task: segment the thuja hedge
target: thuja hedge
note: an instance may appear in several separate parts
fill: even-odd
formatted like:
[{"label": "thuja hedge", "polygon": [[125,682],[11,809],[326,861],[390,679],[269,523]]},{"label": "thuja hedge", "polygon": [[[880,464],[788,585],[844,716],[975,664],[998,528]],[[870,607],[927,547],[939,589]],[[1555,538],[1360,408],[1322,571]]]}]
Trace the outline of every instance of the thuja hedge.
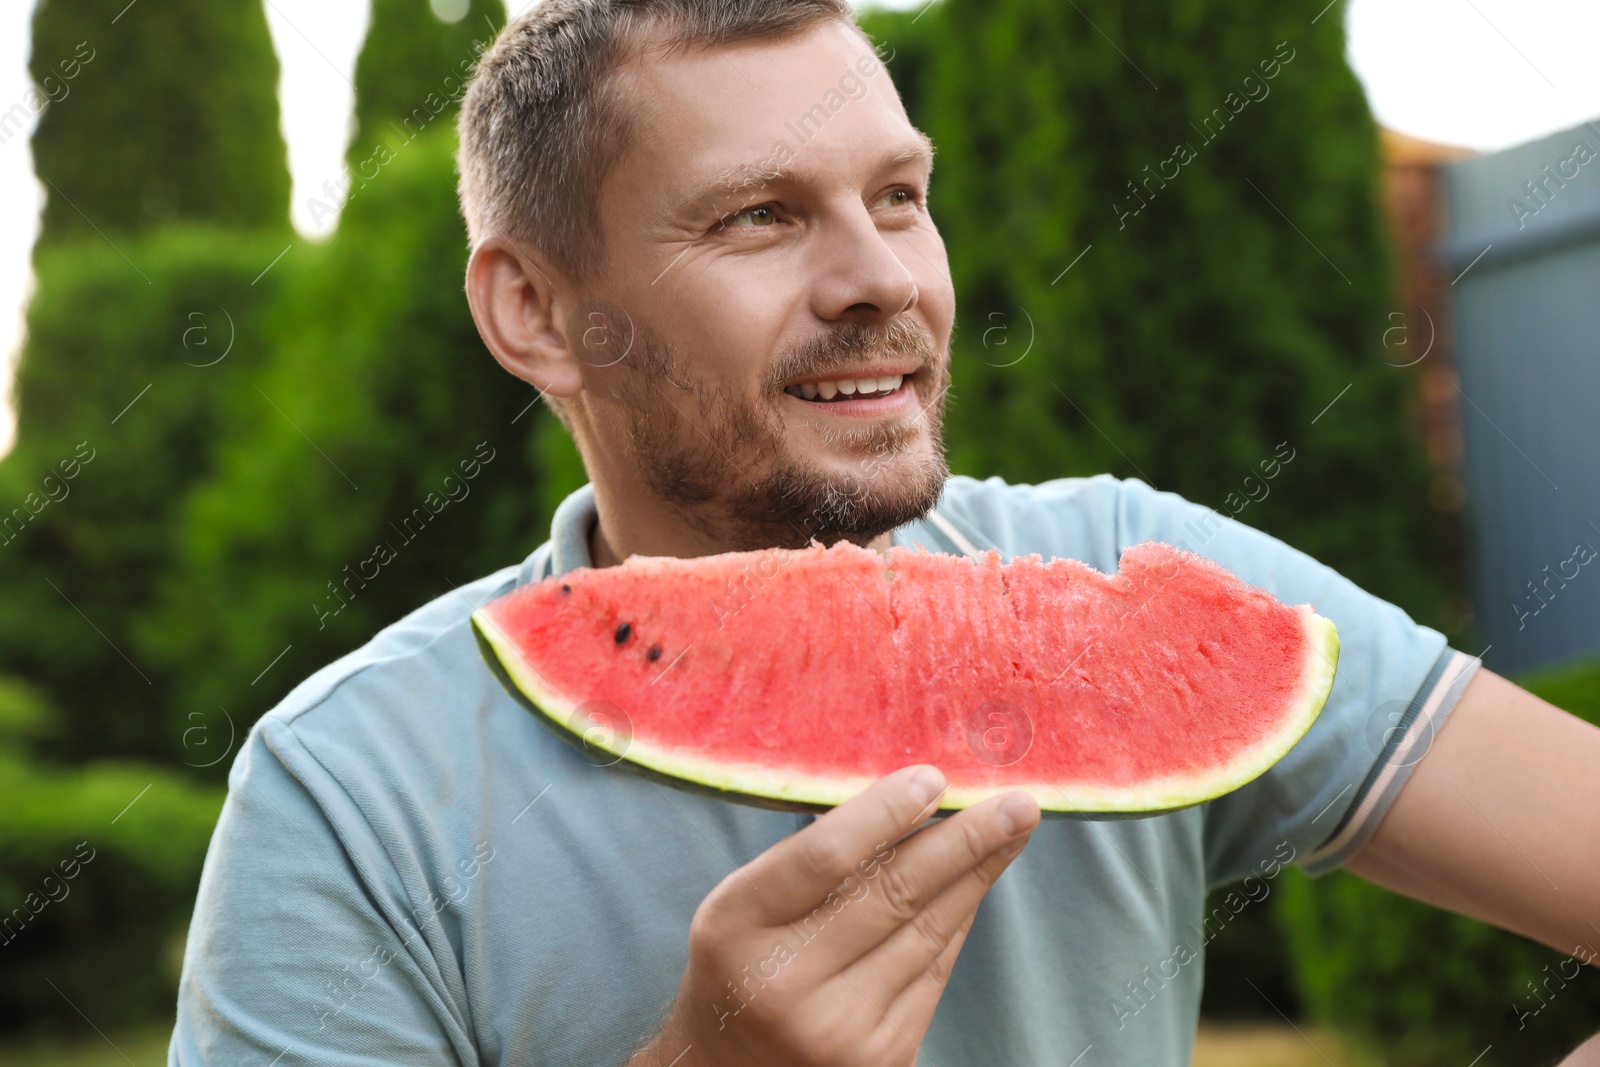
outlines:
[{"label": "thuja hedge", "polygon": [[[36,282],[16,374],[17,442],[0,466],[0,669],[35,684],[53,709],[43,749],[61,760],[130,755],[181,765],[183,728],[170,714],[181,680],[157,669],[138,636],[160,582],[174,565],[176,515],[189,488],[209,476],[225,395],[246,391],[268,354],[251,319],[277,281],[266,269],[289,245],[289,180],[276,91],[279,71],[262,4],[248,0],[192,0],[130,5],[120,0],[40,0],[33,15],[30,72],[47,101],[32,139],[33,160],[47,197],[33,264]],[[0,138],[15,133],[0,120]]]},{"label": "thuja hedge", "polygon": [[[1430,622],[1442,598],[1426,549],[1427,514],[1416,444],[1407,436],[1401,378],[1381,360],[1389,275],[1373,193],[1376,159],[1371,127],[1332,15],[1314,26],[1262,2],[1252,18],[1219,23],[1194,4],[978,5],[955,0],[914,16],[870,15],[914,116],[943,149],[932,195],[963,305],[948,437],[957,470],[1030,480],[1107,469],[1173,489],[1281,535]],[[165,750],[187,715],[241,699],[248,720],[299,677],[413,605],[532,547],[552,500],[581,476],[561,429],[483,351],[460,293],[463,238],[453,199],[447,127],[436,123],[408,142],[348,202],[339,234],[324,246],[297,243],[256,286],[250,281],[286,245],[219,238],[212,291],[172,286],[158,241],[149,255],[119,242],[150,286],[108,246],[42,262],[29,352],[22,365],[22,444],[5,466],[22,494],[88,435],[49,432],[31,375],[55,375],[58,403],[104,419],[99,435],[157,435],[150,453],[120,442],[84,473],[117,476],[56,510],[73,530],[33,531],[31,552],[54,553],[75,585],[57,584],[117,646],[44,619],[37,597],[0,620],[0,664],[43,682],[86,752],[139,750],[135,735],[160,732]],[[407,548],[334,617],[315,609],[377,550],[376,538],[483,442],[498,451],[473,501],[441,515],[424,553]],[[159,339],[163,373],[184,374],[186,316],[256,305],[278,287],[285,293],[224,362],[183,384],[180,405],[130,337]],[[155,674],[184,673],[163,723],[123,711],[166,687]],[[1198,149],[1172,180],[1143,176],[1172,157],[1175,140]],[[1259,469],[1287,443],[1297,458],[1269,483]],[[161,610],[148,611],[150,582],[163,585]],[[109,417],[154,384],[113,427]],[[261,685],[248,684],[289,647]],[[64,384],[80,379],[92,404]]]},{"label": "thuja hedge", "polygon": [[505,6],[497,0],[467,0],[455,22],[442,24],[431,9],[434,5],[413,0],[373,0],[370,27],[357,62],[354,132],[346,157],[353,170],[382,142],[397,152],[401,144],[436,122],[450,126],[473,64],[505,21]]},{"label": "thuja hedge", "polygon": [[179,719],[223,704],[251,721],[301,679],[426,601],[523,558],[545,538],[555,501],[583,478],[573,447],[534,389],[507,374],[481,344],[462,293],[466,245],[454,198],[451,130],[426,131],[409,144],[348,204],[336,235],[323,245],[298,246],[277,268],[280,292],[262,316],[259,343],[274,356],[247,388],[223,399],[228,432],[213,474],[188,496],[175,534],[183,557],[141,632],[156,667],[187,679],[172,708]]},{"label": "thuja hedge", "polygon": [[179,566],[178,514],[187,492],[210,474],[215,446],[225,432],[223,396],[249,388],[265,360],[254,313],[273,290],[271,273],[252,284],[288,240],[185,224],[117,238],[115,249],[97,238],[53,241],[36,255],[38,290],[27,315],[29,333],[16,381],[20,437],[0,469],[0,672],[28,683],[0,679],[0,1023],[0,1030],[26,1026],[81,1032],[75,1004],[105,1028],[171,1011],[181,941],[230,759],[249,724],[243,708],[208,705],[191,718],[178,705],[189,679],[185,670],[163,670],[142,636],[164,578]]},{"label": "thuja hedge", "polygon": [[28,310],[26,339],[15,378],[18,442],[0,466],[0,668],[38,686],[54,709],[47,749],[62,760],[128,755],[181,765],[183,721],[171,714],[183,677],[158,669],[139,632],[155,606],[159,584],[179,563],[178,517],[186,494],[211,474],[215,447],[229,429],[226,398],[252,391],[270,354],[255,323],[255,313],[277,284],[274,272],[261,273],[289,242],[282,234],[251,235],[191,224],[165,226],[144,235],[120,235],[115,248],[96,237],[52,241],[36,250],[37,291]]},{"label": "thuja hedge", "polygon": [[522,557],[542,540],[556,501],[584,479],[574,447],[532,389],[503,372],[480,342],[462,291],[467,242],[455,198],[454,117],[463,75],[505,16],[490,0],[473,0],[456,23],[441,23],[423,3],[378,0],[356,69],[356,129],[342,174],[313,193],[312,216],[342,208],[336,233],[322,244],[299,243],[275,270],[280,290],[262,318],[260,343],[273,357],[251,388],[225,398],[229,429],[216,472],[187,497],[176,533],[186,564],[165,577],[162,605],[147,616],[142,639],[158,669],[187,678],[171,709],[178,722],[224,704],[251,722],[299,680],[422,603]]},{"label": "thuja hedge", "polygon": [[[297,239],[287,225],[287,178],[274,98],[277,73],[259,4],[181,5],[165,14],[134,5],[108,30],[121,4],[75,7],[48,0],[35,18],[35,71],[54,100],[34,144],[41,176],[51,189],[16,385],[19,437],[0,469],[0,671],[29,683],[0,685],[0,909],[19,907],[0,957],[0,1027],[72,1012],[46,976],[103,1025],[170,1008],[178,945],[236,741],[291,683],[419,602],[522,554],[574,467],[570,446],[549,435],[537,408],[515,419],[532,394],[497,369],[477,341],[460,291],[465,240],[454,204],[448,115],[423,98],[432,122],[404,124],[385,167],[353,198],[341,234],[322,246]],[[322,628],[310,608],[345,565],[369,560],[375,539],[437,491],[451,510],[429,517],[426,550],[412,548],[358,606]],[[389,26],[404,5],[386,2],[374,20],[379,52],[412,55],[394,33],[432,34],[432,25]],[[363,481],[356,504],[331,485],[334,461]],[[55,56],[82,33],[100,50],[63,68]],[[410,96],[403,77],[370,94],[396,108]],[[114,78],[119,99],[89,91],[97,75]],[[301,646],[267,671],[287,643]],[[474,499],[448,499],[464,483]]]},{"label": "thuja hedge", "polygon": [[[278,63],[260,0],[168,0],[130,5],[126,0],[39,0],[33,16],[30,72],[47,101],[32,141],[36,170],[46,184],[43,241],[70,234],[98,240],[100,231],[115,236],[177,221],[203,221],[240,229],[282,227],[290,187],[285,145],[279,133]],[[5,122],[0,118],[0,142],[5,139]]]}]

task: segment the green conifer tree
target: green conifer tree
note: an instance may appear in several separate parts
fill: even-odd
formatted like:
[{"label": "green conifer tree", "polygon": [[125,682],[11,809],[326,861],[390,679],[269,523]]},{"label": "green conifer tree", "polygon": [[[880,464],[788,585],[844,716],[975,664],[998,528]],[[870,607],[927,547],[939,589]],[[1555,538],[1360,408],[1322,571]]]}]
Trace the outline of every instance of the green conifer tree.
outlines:
[{"label": "green conifer tree", "polygon": [[41,236],[130,233],[171,221],[192,220],[244,228],[282,226],[290,187],[276,95],[279,68],[260,0],[39,0],[33,19],[32,77],[49,100],[32,141],[36,169],[48,192]]},{"label": "green conifer tree", "polygon": [[372,0],[371,25],[356,66],[355,132],[348,157],[353,169],[369,158],[380,143],[396,153],[426,129],[440,124],[451,125],[469,76],[480,53],[487,48],[505,20],[504,4],[489,0]]},{"label": "green conifer tree", "polygon": [[207,475],[229,393],[248,389],[264,350],[252,325],[253,310],[277,282],[269,267],[289,246],[286,155],[278,124],[277,65],[259,2],[72,3],[42,0],[34,17],[33,73],[41,90],[53,98],[35,131],[34,156],[49,197],[34,261],[37,283],[16,375],[17,442],[0,469],[0,668],[36,685],[58,713],[41,744],[47,754],[77,760],[102,755],[141,755],[178,764],[186,761],[181,728],[165,729],[179,676],[163,674],[141,653],[134,631],[175,551],[175,515],[189,486]]},{"label": "green conifer tree", "polygon": [[467,253],[453,185],[455,129],[442,125],[419,136],[348,209],[334,238],[284,267],[282,295],[267,318],[265,344],[277,355],[256,381],[260,392],[237,395],[216,474],[189,497],[180,533],[186,565],[169,583],[162,610],[148,618],[142,640],[152,659],[189,680],[171,713],[175,723],[220,704],[253,721],[301,679],[430,599],[521,559],[545,537],[554,498],[583,477],[560,425],[531,388],[509,377],[482,345],[461,290]]}]

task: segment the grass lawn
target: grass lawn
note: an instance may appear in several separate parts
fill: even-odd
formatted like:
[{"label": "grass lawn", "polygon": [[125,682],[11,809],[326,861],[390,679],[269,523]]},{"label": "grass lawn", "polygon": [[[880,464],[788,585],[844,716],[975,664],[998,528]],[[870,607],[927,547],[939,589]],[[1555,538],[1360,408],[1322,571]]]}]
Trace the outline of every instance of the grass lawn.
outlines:
[{"label": "grass lawn", "polygon": [[1202,1023],[1196,1044],[1192,1067],[1329,1067],[1381,1067],[1380,1061],[1361,1056],[1338,1036],[1325,1030],[1304,1026],[1297,1030],[1284,1023],[1269,1024],[1225,1025]]},{"label": "grass lawn", "polygon": [[[1355,1058],[1338,1038],[1324,1031],[1306,1029],[1303,1035],[1287,1025],[1220,1026],[1207,1024],[1200,1029],[1192,1067],[1328,1067],[1377,1067],[1375,1061]],[[160,1067],[164,1065],[171,1025],[163,1024],[112,1033],[108,1039],[91,1033],[88,1037],[65,1044],[0,1044],[0,1067],[128,1067]]]},{"label": "grass lawn", "polygon": [[169,1022],[136,1029],[115,1031],[106,1037],[98,1035],[85,1023],[87,1037],[63,1043],[0,1043],[0,1067],[129,1067],[161,1067],[166,1061],[167,1047],[172,1028]]}]

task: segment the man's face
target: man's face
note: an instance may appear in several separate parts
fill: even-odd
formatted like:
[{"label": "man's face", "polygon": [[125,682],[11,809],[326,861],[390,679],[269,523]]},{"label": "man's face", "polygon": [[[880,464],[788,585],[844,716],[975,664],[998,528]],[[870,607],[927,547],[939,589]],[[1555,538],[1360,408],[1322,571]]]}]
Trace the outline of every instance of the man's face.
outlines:
[{"label": "man's face", "polygon": [[870,539],[923,513],[935,502],[947,473],[940,431],[955,307],[945,250],[924,203],[932,161],[925,139],[910,124],[886,71],[863,39],[842,24],[828,21],[786,41],[756,41],[662,57],[657,51],[625,68],[626,106],[636,115],[636,136],[598,191],[609,267],[568,327],[584,361],[584,388],[571,409],[591,450],[591,471],[626,490],[654,493],[703,533],[732,549]]}]

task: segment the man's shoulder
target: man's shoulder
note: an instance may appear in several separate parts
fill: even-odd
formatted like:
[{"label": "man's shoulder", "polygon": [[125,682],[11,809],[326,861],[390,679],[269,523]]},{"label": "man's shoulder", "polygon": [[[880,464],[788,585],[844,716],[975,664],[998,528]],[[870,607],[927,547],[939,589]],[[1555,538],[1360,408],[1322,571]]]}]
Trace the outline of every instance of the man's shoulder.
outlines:
[{"label": "man's shoulder", "polygon": [[[258,735],[290,769],[309,758],[341,781],[376,771],[380,764],[393,771],[406,765],[426,764],[431,772],[450,760],[449,750],[464,747],[453,742],[480,736],[479,719],[506,712],[499,685],[482,664],[469,619],[473,609],[517,584],[519,566],[514,564],[436,598],[379,631],[362,646],[334,660],[299,683],[251,728],[252,740]],[[230,782],[247,771],[249,762],[242,758],[234,764]]]},{"label": "man's shoulder", "polygon": [[1034,553],[1079,559],[1103,569],[1108,564],[1113,567],[1127,536],[1129,512],[1141,512],[1153,506],[1194,507],[1177,494],[1158,492],[1137,478],[1120,478],[1105,472],[1088,476],[1063,477],[1035,483],[1014,483],[997,476],[980,479],[957,474],[950,477],[937,507],[940,513],[954,522],[980,549],[997,548],[1006,556]]},{"label": "man's shoulder", "polygon": [[1248,583],[1265,589],[1287,603],[1322,603],[1337,585],[1344,593],[1348,581],[1310,555],[1237,518],[1231,508],[1218,509],[1153,486],[1140,478],[1099,475],[1053,479],[1035,484],[1009,483],[998,477],[982,479],[952,475],[937,509],[978,549],[998,548],[1004,558],[1027,554],[1079,560],[1107,574],[1118,571],[1123,550],[1144,541],[1160,541],[1211,558]]},{"label": "man's shoulder", "polygon": [[512,565],[437,597],[382,629],[364,644],[318,670],[292,689],[266,716],[287,723],[296,721],[339,697],[371,676],[372,671],[387,672],[405,671],[421,664],[457,659],[450,638],[470,634],[469,617],[474,610],[493,597],[512,588],[517,579],[518,565]]}]

